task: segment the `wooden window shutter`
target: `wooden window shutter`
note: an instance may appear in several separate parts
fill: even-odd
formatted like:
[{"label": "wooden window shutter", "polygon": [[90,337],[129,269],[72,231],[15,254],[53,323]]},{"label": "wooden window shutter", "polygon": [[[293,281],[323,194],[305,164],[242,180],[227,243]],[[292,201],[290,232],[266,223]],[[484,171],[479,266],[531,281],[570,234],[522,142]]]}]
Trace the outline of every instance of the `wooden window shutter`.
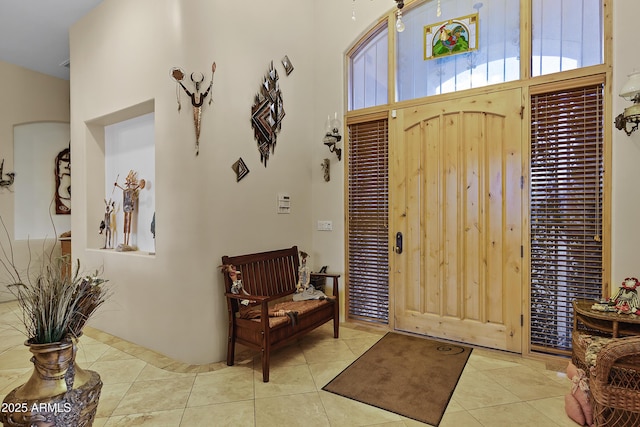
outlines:
[{"label": "wooden window shutter", "polygon": [[571,335],[573,324],[572,300],[577,299],[599,299],[602,294],[603,256],[602,238],[604,143],[604,85],[599,83],[587,86],[531,95],[531,162],[530,177],[531,266],[531,350],[564,355],[571,349]]},{"label": "wooden window shutter", "polygon": [[349,318],[384,324],[388,324],[389,312],[388,186],[388,119],[383,119],[348,125],[349,137],[348,158],[348,267],[347,314]]}]

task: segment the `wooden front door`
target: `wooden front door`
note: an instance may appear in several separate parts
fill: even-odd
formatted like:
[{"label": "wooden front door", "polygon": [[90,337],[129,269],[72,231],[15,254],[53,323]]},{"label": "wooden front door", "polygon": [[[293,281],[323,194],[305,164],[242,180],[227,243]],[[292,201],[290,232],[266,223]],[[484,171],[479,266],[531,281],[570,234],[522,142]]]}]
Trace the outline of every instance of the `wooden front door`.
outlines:
[{"label": "wooden front door", "polygon": [[[515,89],[398,110],[394,122],[390,171],[390,221],[393,252],[391,258],[394,324],[395,329],[521,353],[522,329],[522,179],[521,90]],[[398,233],[402,233],[402,251],[396,247]]]}]

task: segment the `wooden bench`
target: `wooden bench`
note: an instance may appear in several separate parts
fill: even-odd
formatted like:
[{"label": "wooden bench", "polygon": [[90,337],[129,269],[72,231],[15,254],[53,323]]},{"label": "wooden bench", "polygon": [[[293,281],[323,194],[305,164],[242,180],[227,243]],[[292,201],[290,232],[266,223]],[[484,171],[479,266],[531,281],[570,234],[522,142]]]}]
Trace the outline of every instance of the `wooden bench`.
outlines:
[{"label": "wooden bench", "polygon": [[[237,271],[241,271],[242,287],[248,294],[231,292],[233,283],[228,274],[224,274],[229,319],[227,365],[232,366],[234,362],[236,342],[261,352],[263,382],[269,382],[269,364],[271,351],[284,346],[329,321],[333,319],[334,339],[339,337],[339,312],[338,275],[332,274],[311,273],[312,277],[322,276],[333,278],[333,292],[324,300],[291,301],[298,282],[299,254],[297,246],[290,248],[258,253],[235,256],[222,256],[222,265],[233,265]],[[273,317],[274,312],[280,310],[297,313],[296,316]],[[243,300],[252,302],[246,306],[242,304]]]}]

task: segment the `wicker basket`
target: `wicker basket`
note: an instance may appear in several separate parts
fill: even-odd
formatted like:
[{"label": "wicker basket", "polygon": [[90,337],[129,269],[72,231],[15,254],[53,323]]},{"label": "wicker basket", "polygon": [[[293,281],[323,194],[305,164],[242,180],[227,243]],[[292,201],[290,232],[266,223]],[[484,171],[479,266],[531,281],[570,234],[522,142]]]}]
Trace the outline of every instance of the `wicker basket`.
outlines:
[{"label": "wicker basket", "polygon": [[[595,367],[589,374],[589,381],[595,426],[640,427],[640,337],[614,338],[601,348],[597,356]],[[584,355],[584,350],[579,346],[575,346],[579,340],[574,339],[574,352],[578,359],[580,354]],[[581,367],[585,366],[583,357],[582,363]]]}]

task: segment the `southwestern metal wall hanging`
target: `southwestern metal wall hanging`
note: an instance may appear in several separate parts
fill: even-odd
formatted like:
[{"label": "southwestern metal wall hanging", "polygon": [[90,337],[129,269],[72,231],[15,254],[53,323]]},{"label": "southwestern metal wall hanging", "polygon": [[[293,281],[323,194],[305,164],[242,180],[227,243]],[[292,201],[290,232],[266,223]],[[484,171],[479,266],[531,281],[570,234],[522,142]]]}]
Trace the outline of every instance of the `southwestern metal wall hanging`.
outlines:
[{"label": "southwestern metal wall hanging", "polygon": [[[180,94],[180,86],[190,98],[192,106],[196,140],[196,157],[199,153],[199,142],[201,127],[201,123],[202,107],[206,98],[210,93],[213,83],[213,79],[216,69],[216,64],[214,61],[211,67],[212,73],[210,83],[205,92],[200,92],[201,86],[205,78],[203,74],[198,72],[191,73],[190,78],[195,90],[191,92],[184,84],[186,73],[180,68],[173,68],[171,71],[171,76],[176,82],[176,94],[179,113],[181,109]],[[212,100],[212,95],[207,103],[211,104]]]},{"label": "southwestern metal wall hanging", "polygon": [[286,75],[288,76],[293,72],[294,68],[290,60],[286,54],[282,59],[281,62],[283,66],[285,69]]},{"label": "southwestern metal wall hanging", "polygon": [[277,71],[273,68],[273,61],[271,61],[269,72],[265,76],[260,91],[256,94],[252,110],[252,115],[251,120],[254,131],[254,136],[257,141],[261,157],[261,161],[266,167],[270,152],[274,152],[277,137],[277,133],[281,130],[281,123],[285,115],[282,96],[279,87]]},{"label": "southwestern metal wall hanging", "polygon": [[241,179],[242,179],[249,173],[249,169],[248,168],[241,157],[232,165],[232,168],[236,174],[236,179],[238,183]]},{"label": "southwestern metal wall hanging", "polygon": [[[11,186],[14,182],[15,177],[15,173],[11,172],[4,174],[3,170],[4,166],[4,160],[3,158],[0,164],[0,188],[3,187],[7,187]],[[7,179],[3,179],[3,175],[7,175]]]},{"label": "southwestern metal wall hanging", "polygon": [[55,177],[56,181],[55,204],[55,210],[56,214],[71,214],[71,208],[71,161],[70,148],[66,148],[59,153],[56,157],[55,164]]}]

